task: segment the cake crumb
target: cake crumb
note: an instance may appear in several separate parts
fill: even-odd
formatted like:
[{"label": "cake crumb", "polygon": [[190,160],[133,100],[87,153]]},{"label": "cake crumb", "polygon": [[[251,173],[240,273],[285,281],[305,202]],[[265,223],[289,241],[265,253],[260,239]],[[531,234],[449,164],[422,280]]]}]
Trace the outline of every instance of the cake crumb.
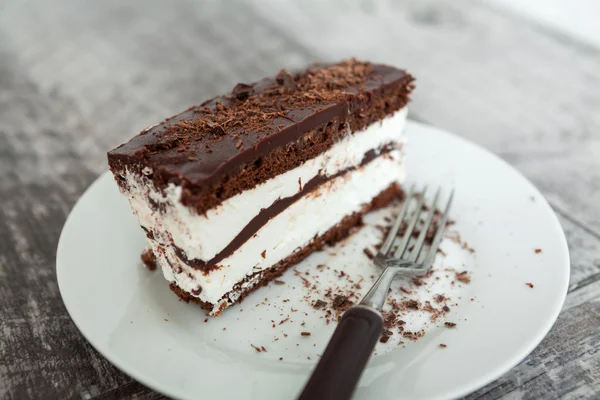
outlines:
[{"label": "cake crumb", "polygon": [[525,284],[527,285],[527,286],[533,289],[534,287],[535,286],[531,283],[529,282]]}]

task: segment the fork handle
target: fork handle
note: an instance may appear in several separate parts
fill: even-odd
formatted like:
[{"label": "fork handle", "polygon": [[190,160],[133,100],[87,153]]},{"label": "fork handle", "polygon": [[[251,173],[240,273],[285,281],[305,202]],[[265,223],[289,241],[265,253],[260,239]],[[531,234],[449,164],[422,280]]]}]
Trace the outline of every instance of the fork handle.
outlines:
[{"label": "fork handle", "polygon": [[351,308],[344,313],[319,362],[308,381],[298,399],[303,400],[318,400],[322,399],[335,400],[350,399],[360,377],[382,332],[383,320],[381,313],[371,307],[360,305]]}]

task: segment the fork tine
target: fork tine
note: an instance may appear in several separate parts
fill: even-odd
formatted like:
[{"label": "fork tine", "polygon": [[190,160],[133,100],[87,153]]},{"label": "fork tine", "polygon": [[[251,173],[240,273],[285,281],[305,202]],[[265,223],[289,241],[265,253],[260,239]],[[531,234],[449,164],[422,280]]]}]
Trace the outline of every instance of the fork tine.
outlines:
[{"label": "fork tine", "polygon": [[429,252],[426,257],[423,263],[424,268],[426,269],[430,268],[434,261],[437,253],[437,251],[444,234],[445,228],[448,218],[451,205],[453,200],[454,194],[454,190],[452,190],[446,205],[444,213],[441,219],[437,230],[431,245]]},{"label": "fork tine", "polygon": [[409,208],[410,200],[412,198],[415,187],[414,183],[410,189],[406,197],[406,199],[397,217],[382,246],[379,251],[379,254],[384,257],[387,257],[390,250],[393,245],[402,222]]},{"label": "fork tine", "polygon": [[400,243],[400,244],[393,257],[398,259],[402,258],[408,246],[411,237],[415,227],[419,219],[425,199],[425,195],[427,190],[427,185],[420,194],[420,198],[415,211],[414,215],[409,223]]},{"label": "fork tine", "polygon": [[437,204],[441,190],[439,187],[435,195],[429,214],[414,246],[409,258],[409,261],[416,263],[422,250],[424,246],[426,237],[434,218],[436,207],[437,209]]}]

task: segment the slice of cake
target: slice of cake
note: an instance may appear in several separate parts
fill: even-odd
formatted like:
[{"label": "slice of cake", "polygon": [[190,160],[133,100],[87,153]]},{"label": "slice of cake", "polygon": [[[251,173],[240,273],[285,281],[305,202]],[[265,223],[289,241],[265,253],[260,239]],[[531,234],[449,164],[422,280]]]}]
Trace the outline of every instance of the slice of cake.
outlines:
[{"label": "slice of cake", "polygon": [[403,177],[403,129],[414,78],[404,71],[388,66],[350,60],[335,64],[317,65],[293,75],[283,70],[274,78],[267,78],[252,84],[237,84],[229,94],[211,99],[145,130],[108,154],[109,165],[122,193],[127,196],[160,266],[173,291],[186,301],[195,301],[215,315],[323,246],[344,238],[367,211],[386,205],[400,194]]}]

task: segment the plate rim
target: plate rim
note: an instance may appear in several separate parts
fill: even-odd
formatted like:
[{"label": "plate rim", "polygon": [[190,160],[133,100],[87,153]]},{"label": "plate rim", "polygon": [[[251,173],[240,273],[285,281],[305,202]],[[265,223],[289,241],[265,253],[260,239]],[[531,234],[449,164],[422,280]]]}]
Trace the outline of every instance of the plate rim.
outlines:
[{"label": "plate rim", "polygon": [[[555,324],[564,306],[570,281],[571,263],[568,243],[564,231],[556,213],[542,193],[523,173],[493,152],[478,144],[451,132],[438,127],[414,120],[408,118],[405,130],[408,131],[412,128],[434,130],[438,134],[449,136],[453,139],[484,153],[507,167],[526,181],[539,201],[548,208],[555,230],[561,245],[560,251],[562,255],[561,265],[563,265],[563,287],[561,292],[557,293],[556,306],[549,315],[545,326],[541,326],[536,335],[531,338],[520,356],[516,356],[497,366],[487,373],[481,375],[470,384],[465,384],[457,387],[452,391],[434,398],[451,399],[462,397],[474,392],[500,378],[530,355],[533,350],[537,348]],[[65,301],[64,290],[65,278],[61,279],[61,253],[66,251],[64,242],[65,233],[73,219],[76,210],[95,187],[110,179],[110,171],[106,170],[99,175],[84,191],[77,199],[63,225],[57,245],[55,263],[55,270],[57,282],[62,301],[68,314],[72,321],[86,341],[100,354],[119,370],[136,381],[157,392],[171,397],[182,398],[186,396],[186,392],[182,392],[176,388],[158,386],[148,377],[135,366],[129,363],[124,363],[116,353],[106,352],[86,334],[73,315],[72,305]]]}]

